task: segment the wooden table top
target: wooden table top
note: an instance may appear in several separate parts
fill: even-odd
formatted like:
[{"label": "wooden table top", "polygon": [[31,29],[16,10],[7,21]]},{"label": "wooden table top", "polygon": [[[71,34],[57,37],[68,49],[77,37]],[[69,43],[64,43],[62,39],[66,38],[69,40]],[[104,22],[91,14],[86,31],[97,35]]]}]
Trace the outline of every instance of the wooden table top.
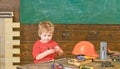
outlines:
[{"label": "wooden table top", "polygon": [[[54,61],[50,61],[50,62],[39,63],[35,64],[28,64],[17,67],[17,69],[53,69],[52,66],[52,65],[54,62]],[[101,63],[99,62],[91,62],[87,64],[84,65],[92,67],[94,69],[120,69],[120,62],[113,62],[111,63],[115,66],[113,67],[101,67]],[[66,58],[62,58],[62,59],[55,60],[55,64],[56,63],[60,63],[63,64],[64,68],[65,69],[79,69],[79,66],[72,65],[67,63],[67,59]]]}]

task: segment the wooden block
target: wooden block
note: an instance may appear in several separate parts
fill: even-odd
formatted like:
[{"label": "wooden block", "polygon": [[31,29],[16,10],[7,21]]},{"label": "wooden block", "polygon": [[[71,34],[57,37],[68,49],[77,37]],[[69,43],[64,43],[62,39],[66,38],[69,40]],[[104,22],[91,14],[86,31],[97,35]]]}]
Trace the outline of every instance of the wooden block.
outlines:
[{"label": "wooden block", "polygon": [[12,45],[20,45],[20,40],[12,40]]},{"label": "wooden block", "polygon": [[87,60],[83,61],[76,59],[72,59],[68,60],[68,63],[73,65],[78,66],[90,63],[91,62],[93,61],[91,60]]},{"label": "wooden block", "polygon": [[15,28],[16,28],[20,27],[20,23],[12,23],[12,27]]},{"label": "wooden block", "polygon": [[20,49],[14,49],[11,51],[15,54],[19,54],[20,53]]},{"label": "wooden block", "polygon": [[13,62],[20,62],[20,57],[13,57]]},{"label": "wooden block", "polygon": [[16,36],[20,36],[20,32],[18,31],[16,31],[11,33],[13,34],[11,35]]},{"label": "wooden block", "polygon": [[94,62],[98,62],[99,63],[103,62],[107,62],[111,60],[102,60],[96,59],[92,61]]},{"label": "wooden block", "polygon": [[80,65],[82,65],[87,64],[92,62],[92,60],[86,60],[81,62],[80,61]]}]

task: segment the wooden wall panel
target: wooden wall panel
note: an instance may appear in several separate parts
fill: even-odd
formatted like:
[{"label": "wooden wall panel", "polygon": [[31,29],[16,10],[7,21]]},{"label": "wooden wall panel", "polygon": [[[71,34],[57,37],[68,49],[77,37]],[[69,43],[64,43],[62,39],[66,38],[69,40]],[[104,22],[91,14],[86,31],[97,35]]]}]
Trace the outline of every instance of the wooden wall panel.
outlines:
[{"label": "wooden wall panel", "polygon": [[[69,25],[56,24],[55,26],[55,30],[53,39],[63,48],[64,52],[64,56],[60,57],[55,57],[58,58],[66,57],[70,57],[75,56],[71,54],[72,51],[74,47],[77,42],[85,40],[90,41],[95,45],[95,48],[98,52],[100,48],[100,42],[102,41],[106,41],[109,48],[113,50],[120,50],[119,48],[115,48],[120,45],[119,41],[120,43],[119,37],[118,35],[120,34],[119,29],[120,25],[79,25],[81,24],[77,25],[78,24],[71,25],[73,24]],[[22,50],[21,53],[26,53],[26,51],[29,53],[29,52],[33,52],[31,50],[27,50],[23,51],[25,48],[25,46],[23,45],[22,47],[22,43],[23,44],[26,44],[26,46],[30,45],[28,46],[31,46],[27,48],[31,49],[32,47],[32,46],[37,39],[39,39],[38,35],[37,34],[37,25],[27,25],[23,24],[21,29],[21,43],[22,48],[20,49]],[[21,59],[24,59],[26,57],[26,58],[30,57],[31,54],[27,55],[29,56],[25,55],[25,56],[21,56]],[[26,37],[22,37],[23,35]],[[27,45],[27,42],[28,43],[30,44]],[[31,62],[29,61],[31,63],[32,63],[32,59]],[[110,28],[112,29],[109,29]]]}]

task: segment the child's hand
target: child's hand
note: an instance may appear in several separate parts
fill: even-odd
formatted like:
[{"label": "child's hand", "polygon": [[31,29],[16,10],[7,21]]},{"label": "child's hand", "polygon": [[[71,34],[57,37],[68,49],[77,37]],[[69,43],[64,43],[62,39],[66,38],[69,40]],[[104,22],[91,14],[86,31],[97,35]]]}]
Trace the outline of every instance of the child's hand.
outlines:
[{"label": "child's hand", "polygon": [[48,55],[51,54],[55,53],[55,50],[54,49],[50,49],[46,51]]},{"label": "child's hand", "polygon": [[60,50],[59,46],[57,46],[53,49],[55,49],[55,51],[59,51]]},{"label": "child's hand", "polygon": [[63,52],[59,46],[55,46],[57,47],[54,47],[55,51],[59,54],[57,55],[62,55],[63,53]]}]

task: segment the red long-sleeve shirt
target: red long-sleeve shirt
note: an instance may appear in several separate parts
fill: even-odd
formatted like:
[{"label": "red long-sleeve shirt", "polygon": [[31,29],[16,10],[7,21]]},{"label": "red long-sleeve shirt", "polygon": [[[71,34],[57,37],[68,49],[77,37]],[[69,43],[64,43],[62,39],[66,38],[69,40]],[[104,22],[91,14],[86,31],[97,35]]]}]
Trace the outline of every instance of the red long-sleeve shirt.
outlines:
[{"label": "red long-sleeve shirt", "polygon": [[49,49],[54,49],[55,46],[59,46],[58,45],[55,41],[52,40],[47,43],[41,43],[40,40],[37,40],[34,45],[33,48],[32,54],[34,59],[34,63],[42,62],[47,61],[54,59],[54,58],[56,54],[57,53],[55,53],[48,55],[45,57],[39,60],[36,60],[36,56],[41,53]]}]

